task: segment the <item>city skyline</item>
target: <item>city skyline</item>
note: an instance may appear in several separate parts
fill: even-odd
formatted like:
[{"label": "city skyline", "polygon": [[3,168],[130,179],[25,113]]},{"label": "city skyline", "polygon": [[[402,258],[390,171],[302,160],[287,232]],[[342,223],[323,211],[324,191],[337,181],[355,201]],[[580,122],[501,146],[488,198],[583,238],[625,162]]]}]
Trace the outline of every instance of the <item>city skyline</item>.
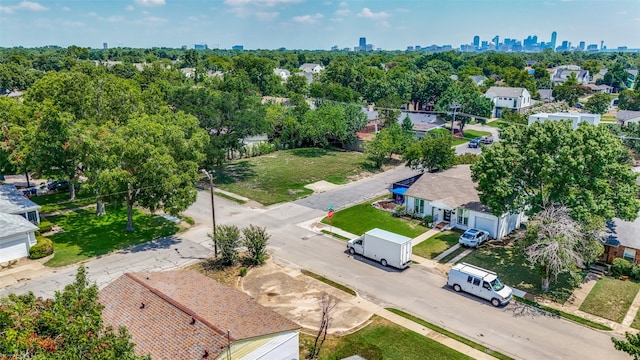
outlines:
[{"label": "city skyline", "polygon": [[551,32],[557,32],[557,45],[566,40],[576,47],[582,42],[600,45],[602,41],[609,50],[624,46],[632,50],[640,47],[640,0],[541,0],[537,1],[493,0],[482,1],[466,0],[440,1],[397,0],[392,2],[376,0],[340,1],[306,0],[178,0],[44,1],[2,0],[0,7],[0,47],[34,47],[50,45],[101,48],[105,42],[110,47],[192,47],[196,44],[207,44],[209,48],[230,48],[235,45],[243,45],[245,49],[279,49],[328,50],[334,46],[340,49],[358,47],[363,36],[374,49],[403,50],[410,46],[450,45],[455,49],[463,45],[474,45],[474,35],[481,41],[490,41],[495,37],[523,41],[529,36],[536,36],[538,42],[551,42]]}]

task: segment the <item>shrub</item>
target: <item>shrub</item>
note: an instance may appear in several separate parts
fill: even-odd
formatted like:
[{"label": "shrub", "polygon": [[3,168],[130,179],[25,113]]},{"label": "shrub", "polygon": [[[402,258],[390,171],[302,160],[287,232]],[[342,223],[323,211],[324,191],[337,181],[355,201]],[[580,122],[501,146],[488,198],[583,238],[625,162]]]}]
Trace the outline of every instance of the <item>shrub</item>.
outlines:
[{"label": "shrub", "polygon": [[241,267],[239,270],[239,274],[241,277],[245,277],[247,275],[248,269],[245,267]]},{"label": "shrub", "polygon": [[248,228],[242,228],[242,243],[247,248],[248,260],[252,265],[262,265],[266,259],[267,254],[266,251],[268,242],[270,235],[266,232],[266,228],[259,227],[252,224],[250,224]]},{"label": "shrub", "polygon": [[631,273],[632,268],[632,264],[627,260],[622,258],[617,258],[613,260],[611,269],[614,277],[625,276],[629,276]]},{"label": "shrub", "polygon": [[32,259],[39,259],[50,255],[54,252],[53,246],[53,242],[48,238],[41,236],[36,236],[37,241],[36,245],[32,246],[29,251],[29,257]]},{"label": "shrub", "polygon": [[639,265],[635,265],[632,269],[630,274],[631,278],[637,281],[640,281],[640,267]]},{"label": "shrub", "polygon": [[473,164],[477,162],[478,160],[478,156],[477,154],[469,153],[465,153],[456,156],[455,161],[456,165],[467,164]]},{"label": "shrub", "polygon": [[238,251],[241,242],[240,237],[240,231],[238,227],[234,225],[221,225],[215,227],[216,233],[215,239],[212,233],[207,235],[215,242],[220,252],[220,263],[224,266],[232,266],[239,260]]},{"label": "shrub", "polygon": [[41,233],[45,233],[51,231],[53,227],[53,225],[51,222],[47,221],[41,221],[39,225],[39,232]]},{"label": "shrub", "polygon": [[424,226],[430,226],[429,223],[430,225],[433,221],[433,216],[431,215],[425,215],[422,219],[421,225],[422,224]]},{"label": "shrub", "polygon": [[406,207],[403,205],[399,205],[394,208],[393,213],[394,216],[405,216],[406,214]]}]

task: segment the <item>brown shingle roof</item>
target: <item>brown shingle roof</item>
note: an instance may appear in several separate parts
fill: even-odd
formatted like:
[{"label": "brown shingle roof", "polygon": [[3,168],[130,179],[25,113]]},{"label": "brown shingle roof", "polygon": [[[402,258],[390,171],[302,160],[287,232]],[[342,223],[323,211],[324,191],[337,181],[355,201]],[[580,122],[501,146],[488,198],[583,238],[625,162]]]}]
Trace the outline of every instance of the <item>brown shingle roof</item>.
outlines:
[{"label": "brown shingle roof", "polygon": [[485,212],[489,212],[488,208],[480,203],[479,195],[471,178],[471,172],[470,165],[458,165],[445,171],[436,173],[426,173],[415,182],[405,193],[406,196],[423,199],[433,202],[440,202],[454,209],[458,207],[462,207],[473,210]]},{"label": "brown shingle roof", "polygon": [[227,344],[226,330],[230,330],[231,341],[244,339],[298,329],[298,325],[276,313],[256,303],[247,295],[234,289],[224,286],[193,270],[184,271],[128,273],[120,277],[100,291],[100,301],[105,307],[103,314],[104,322],[115,327],[126,326],[129,331],[136,346],[136,352],[140,354],[150,354],[153,359],[200,359],[206,349],[211,359],[215,358]]}]

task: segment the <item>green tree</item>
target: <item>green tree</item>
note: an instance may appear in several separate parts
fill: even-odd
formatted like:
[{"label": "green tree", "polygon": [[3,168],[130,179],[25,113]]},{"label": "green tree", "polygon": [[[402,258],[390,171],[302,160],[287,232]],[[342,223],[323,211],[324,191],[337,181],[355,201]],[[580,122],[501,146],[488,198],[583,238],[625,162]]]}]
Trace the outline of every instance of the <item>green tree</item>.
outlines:
[{"label": "green tree", "polygon": [[507,212],[516,213],[524,210],[533,215],[555,204],[563,204],[571,210],[574,218],[583,222],[593,216],[607,219],[617,217],[628,220],[636,219],[640,207],[640,202],[637,197],[638,189],[636,182],[637,175],[631,169],[629,151],[611,131],[603,126],[597,127],[584,123],[574,131],[570,121],[536,122],[529,126],[509,126],[501,131],[501,141],[483,149],[480,159],[472,168],[472,179],[477,182],[480,199],[496,216]]},{"label": "green tree", "polygon": [[290,93],[294,93],[299,94],[306,96],[308,93],[308,89],[307,80],[304,76],[293,74],[287,78],[285,86],[286,90]]},{"label": "green tree", "polygon": [[455,165],[456,157],[455,150],[453,147],[453,136],[450,134],[442,134],[438,133],[432,135],[428,133],[424,138],[409,145],[403,156],[403,160],[405,160],[407,165],[414,169],[419,169],[430,172],[445,170]]},{"label": "green tree", "polygon": [[633,334],[625,331],[625,340],[617,339],[613,337],[611,339],[613,343],[616,350],[624,352],[632,356],[634,360],[640,360],[640,334]]},{"label": "green tree", "polygon": [[457,82],[451,86],[444,92],[436,105],[436,110],[446,113],[451,114],[451,110],[450,106],[455,103],[460,105],[456,119],[458,122],[460,131],[463,132],[465,124],[475,117],[481,123],[485,122],[484,118],[490,117],[493,109],[493,102],[480,93],[474,83],[469,79],[465,79],[463,82]]},{"label": "green tree", "polygon": [[267,256],[267,246],[270,235],[267,233],[266,228],[250,224],[249,227],[242,229],[242,244],[246,247],[250,262],[254,265],[259,265],[263,264]]},{"label": "green tree", "polygon": [[552,94],[555,100],[560,101],[566,101],[570,106],[574,106],[578,101],[580,96],[586,95],[589,91],[588,89],[578,84],[576,75],[572,72],[569,77],[562,84],[558,85],[553,88]]},{"label": "green tree", "polygon": [[607,112],[609,108],[611,102],[611,98],[607,94],[601,93],[596,93],[589,98],[585,104],[585,109],[590,112],[596,114],[603,114]]},{"label": "green tree", "polygon": [[136,356],[131,338],[124,326],[116,331],[103,323],[101,314],[103,307],[98,301],[98,287],[94,284],[90,285],[86,275],[85,267],[81,265],[78,269],[75,282],[65,287],[63,291],[57,291],[53,299],[36,298],[31,292],[26,295],[13,295],[0,299],[0,348],[0,358],[15,359],[60,359],[79,360],[83,359],[116,360],[120,359],[131,360],[149,358]]},{"label": "green tree", "polygon": [[393,154],[403,154],[412,141],[412,135],[404,131],[399,124],[393,122],[393,124],[381,130],[372,141],[365,144],[365,150],[364,152],[368,159],[372,161],[375,167],[379,168],[383,165],[384,161],[391,158]]},{"label": "green tree", "polygon": [[101,190],[108,194],[118,194],[127,207],[127,231],[134,231],[133,209],[136,205],[153,211],[159,209],[174,214],[184,210],[195,201],[197,193],[194,185],[199,178],[199,164],[206,158],[204,153],[208,140],[206,132],[198,127],[197,119],[182,112],[174,113],[166,112],[158,115],[141,115],[133,118],[125,125],[118,128],[109,139],[108,162],[115,164],[99,174],[97,181]]},{"label": "green tree", "polygon": [[220,251],[220,261],[223,266],[231,266],[237,264],[239,257],[239,248],[241,244],[241,240],[240,231],[238,227],[234,225],[221,225],[216,227],[216,232],[215,239],[212,233],[208,234],[209,238],[216,241],[216,243]]},{"label": "green tree", "polygon": [[622,110],[640,111],[640,89],[632,90],[628,89],[622,91],[619,95],[619,101],[618,108]]}]

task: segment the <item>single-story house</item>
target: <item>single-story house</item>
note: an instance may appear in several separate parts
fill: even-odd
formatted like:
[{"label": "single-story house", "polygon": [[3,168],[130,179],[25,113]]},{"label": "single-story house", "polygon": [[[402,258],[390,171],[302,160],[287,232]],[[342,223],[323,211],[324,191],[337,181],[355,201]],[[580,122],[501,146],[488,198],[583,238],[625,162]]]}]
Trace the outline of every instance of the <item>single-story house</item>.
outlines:
[{"label": "single-story house", "polygon": [[557,85],[564,83],[571,75],[571,73],[575,74],[578,84],[586,84],[589,82],[590,78],[589,72],[580,68],[579,66],[573,65],[564,65],[553,68],[551,72],[551,79],[554,84]]},{"label": "single-story house", "polygon": [[613,91],[613,87],[610,86],[605,84],[598,85],[594,84],[586,84],[583,86],[585,86],[594,92],[599,93],[611,94]]},{"label": "single-story house", "polygon": [[39,229],[37,226],[28,221],[23,216],[4,213],[0,212],[0,264],[29,256],[29,249],[36,244],[35,231]]},{"label": "single-story house", "polygon": [[554,99],[552,95],[552,89],[538,89],[538,93],[540,96],[540,101],[547,102],[545,103],[553,102]]},{"label": "single-story house", "polygon": [[25,197],[23,193],[17,190],[14,184],[7,184],[5,185],[0,185],[0,213],[19,215],[26,219],[33,224],[39,224],[40,222],[39,210],[41,207],[29,199]]},{"label": "single-story house", "polygon": [[299,359],[299,332],[300,326],[256,302],[245,293],[223,285],[193,270],[160,272],[126,273],[99,291],[99,301],[105,306],[102,313],[105,324],[115,327],[125,326],[131,334],[136,353],[140,355],[149,354],[153,360],[194,359]]},{"label": "single-story house", "polygon": [[616,115],[616,119],[619,125],[625,126],[629,123],[633,122],[637,123],[640,122],[640,111],[623,110],[619,110]]},{"label": "single-story house", "polygon": [[439,128],[443,127],[447,123],[437,116],[438,115],[416,112],[405,112],[403,111],[398,118],[399,125],[400,123],[401,125],[408,116],[412,124],[412,128],[414,132],[414,137],[419,140],[425,136],[427,132]]},{"label": "single-story house", "polygon": [[478,86],[482,86],[484,82],[487,78],[486,77],[481,75],[479,76],[472,76],[474,75],[470,76],[470,77],[474,83]]},{"label": "single-story house", "polygon": [[320,73],[324,68],[322,65],[314,63],[304,63],[298,68],[301,70],[306,73]]},{"label": "single-story house", "polygon": [[601,115],[599,114],[580,113],[572,112],[567,113],[563,112],[558,112],[556,113],[539,113],[530,115],[528,119],[528,126],[537,121],[543,122],[548,121],[554,121],[571,120],[572,122],[573,129],[577,129],[580,123],[587,122],[595,126],[599,126]]},{"label": "single-story house", "polygon": [[640,261],[640,232],[640,217],[632,222],[622,220],[615,218],[607,222],[607,231],[606,236],[602,239],[605,249],[601,259],[609,264],[616,258],[624,258],[635,264]]},{"label": "single-story house", "polygon": [[491,100],[494,104],[494,110],[492,114],[493,117],[501,117],[502,111],[505,109],[509,109],[516,112],[521,113],[528,108],[532,106],[532,100],[530,94],[526,88],[503,87],[493,86],[488,89],[485,94],[485,97]]},{"label": "single-story house", "polygon": [[283,81],[285,81],[289,78],[291,74],[289,70],[286,69],[276,68],[272,71],[274,71],[274,74],[278,75]]},{"label": "single-story house", "polygon": [[493,215],[488,207],[480,202],[479,196],[471,177],[470,165],[458,165],[445,171],[436,173],[425,173],[404,192],[406,211],[421,216],[431,215],[434,223],[464,230],[468,228],[473,228],[487,231],[492,238],[500,238],[519,228],[524,218],[523,213],[515,214],[506,213],[500,216]]}]

